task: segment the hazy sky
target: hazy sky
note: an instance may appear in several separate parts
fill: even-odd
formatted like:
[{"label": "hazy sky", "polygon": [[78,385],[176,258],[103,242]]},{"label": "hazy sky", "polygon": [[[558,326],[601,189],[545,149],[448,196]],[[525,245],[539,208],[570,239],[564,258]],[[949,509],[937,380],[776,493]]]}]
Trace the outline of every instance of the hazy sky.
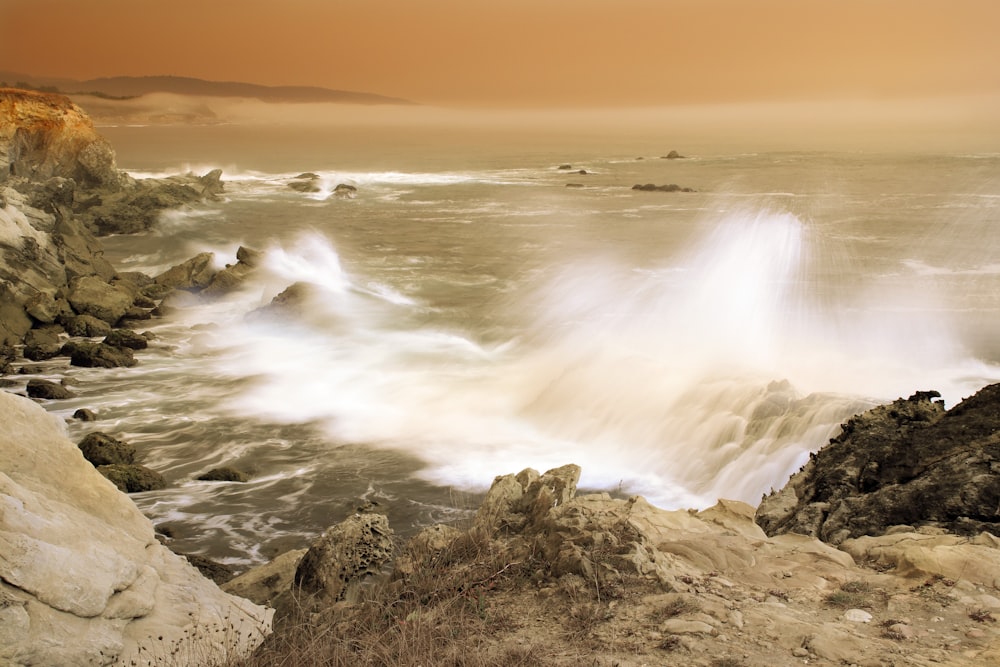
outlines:
[{"label": "hazy sky", "polygon": [[0,0],[0,70],[79,78],[120,75],[167,74],[270,84],[316,85],[403,97],[429,104],[488,106],[604,106],[789,99],[915,97],[1000,91],[1000,0],[281,0]]}]

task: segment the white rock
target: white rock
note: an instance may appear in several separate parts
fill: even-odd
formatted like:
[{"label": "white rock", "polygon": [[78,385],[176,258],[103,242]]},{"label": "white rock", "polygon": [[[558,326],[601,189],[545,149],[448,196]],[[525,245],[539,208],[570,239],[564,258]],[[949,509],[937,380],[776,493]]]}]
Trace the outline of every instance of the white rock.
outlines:
[{"label": "white rock", "polygon": [[[156,542],[151,524],[133,503],[85,461],[78,447],[66,438],[62,423],[29,400],[0,391],[0,543],[0,665],[53,664],[109,664],[118,659],[126,664],[144,664],[175,649],[208,657],[247,652],[256,646],[270,630],[272,611],[222,592],[186,561]],[[231,630],[223,640],[209,640],[207,631],[199,635],[197,629],[212,627]]]},{"label": "white rock", "polygon": [[868,623],[872,621],[873,617],[871,613],[861,609],[848,609],[843,615],[844,619],[851,622]]}]

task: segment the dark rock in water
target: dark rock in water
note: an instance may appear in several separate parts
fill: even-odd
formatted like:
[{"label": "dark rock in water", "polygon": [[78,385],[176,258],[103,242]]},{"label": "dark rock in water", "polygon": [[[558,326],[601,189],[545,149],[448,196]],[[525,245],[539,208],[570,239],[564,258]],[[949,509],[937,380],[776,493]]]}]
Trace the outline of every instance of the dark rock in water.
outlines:
[{"label": "dark rock in water", "polygon": [[[133,308],[151,309],[156,307],[157,303],[156,301],[140,293],[135,298]],[[128,312],[125,316],[128,317]]]},{"label": "dark rock in water", "polygon": [[32,398],[51,400],[66,399],[75,397],[76,395],[61,385],[50,381],[39,379],[33,379],[28,381],[27,386],[27,395]]},{"label": "dark rock in water", "polygon": [[208,286],[216,273],[214,266],[214,253],[206,252],[197,255],[153,278],[157,284],[177,289],[196,292]]},{"label": "dark rock in water", "polygon": [[56,343],[25,345],[23,353],[24,358],[33,361],[44,361],[59,356],[61,353],[62,345],[56,341]]},{"label": "dark rock in water", "polygon": [[137,364],[131,349],[114,347],[101,343],[75,343],[63,345],[63,354],[69,353],[71,365],[85,367],[102,367],[106,368],[121,367],[131,367]]},{"label": "dark rock in water", "polygon": [[198,182],[201,186],[201,197],[208,199],[217,199],[220,194],[224,192],[224,185],[221,179],[223,173],[221,169],[214,169],[198,178]]},{"label": "dark rock in water", "polygon": [[113,464],[100,466],[96,469],[122,491],[126,493],[135,493],[162,489],[166,487],[166,481],[160,474],[144,466],[133,464]]},{"label": "dark rock in water", "polygon": [[297,180],[307,179],[310,180],[315,180],[319,178],[319,176],[312,172],[304,172],[294,177]]},{"label": "dark rock in water", "polygon": [[70,304],[77,313],[91,315],[109,324],[114,325],[123,317],[133,302],[133,297],[127,289],[120,286],[111,285],[95,276],[87,276],[73,280],[68,298]]},{"label": "dark rock in water", "polygon": [[84,458],[96,467],[104,465],[123,464],[134,464],[136,453],[135,447],[100,431],[96,431],[88,434],[77,444],[83,454]]},{"label": "dark rock in water", "polygon": [[318,595],[330,601],[336,601],[342,599],[348,585],[365,577],[378,574],[384,564],[391,560],[394,550],[392,531],[384,514],[356,514],[327,530],[309,549],[298,565],[294,579],[296,586],[303,592],[310,595]]},{"label": "dark rock in water", "polygon": [[68,334],[72,336],[95,337],[107,336],[112,330],[111,326],[107,323],[92,316],[84,314],[67,319],[64,324],[65,329]]},{"label": "dark rock in water", "polygon": [[333,195],[342,198],[351,198],[355,196],[357,191],[356,187],[352,185],[343,183],[339,183],[333,190]]},{"label": "dark rock in water", "polygon": [[200,481],[237,482],[246,482],[250,479],[247,474],[235,469],[227,467],[214,468],[195,478]]},{"label": "dark rock in water", "polygon": [[583,188],[585,184],[579,183],[567,183],[564,187],[571,188]]},{"label": "dark rock in water", "polygon": [[202,575],[220,585],[225,583],[232,579],[235,575],[235,571],[232,567],[227,565],[196,554],[191,554],[179,552],[174,552],[187,559],[190,564],[200,571]]},{"label": "dark rock in water", "polygon": [[72,417],[77,420],[87,422],[92,422],[97,420],[97,417],[93,411],[84,408],[80,408],[73,413]]},{"label": "dark rock in water", "polygon": [[11,345],[0,344],[0,375],[5,375],[11,372],[10,364],[16,357],[16,351]]},{"label": "dark rock in water", "polygon": [[125,321],[129,320],[134,321],[144,321],[152,318],[151,308],[144,308],[136,306],[129,307],[121,320]]},{"label": "dark rock in water", "polygon": [[695,192],[694,188],[682,187],[676,184],[657,185],[650,183],[646,184],[636,184],[630,189],[634,190],[652,192]]},{"label": "dark rock in water", "polygon": [[572,170],[573,168],[571,164],[560,164],[557,169],[560,170]]},{"label": "dark rock in water", "polygon": [[139,289],[139,295],[154,301],[158,301],[162,299],[173,291],[173,288],[169,286],[156,283],[144,286]]},{"label": "dark rock in water", "polygon": [[1000,438],[1000,383],[983,389],[946,412],[936,392],[921,392],[856,416],[842,426],[842,433],[815,454],[781,491],[765,496],[757,510],[756,522],[770,535],[792,532],[815,536],[837,545],[848,538],[883,535],[892,526],[936,526],[956,532],[989,532],[1000,536]]},{"label": "dark rock in water", "polygon": [[683,159],[686,157],[678,153],[679,152],[675,150],[671,150],[667,155],[662,157],[661,159]]},{"label": "dark rock in water", "polygon": [[106,336],[103,343],[110,346],[118,348],[128,348],[134,350],[140,350],[148,348],[148,341],[146,337],[128,329],[116,329]]}]

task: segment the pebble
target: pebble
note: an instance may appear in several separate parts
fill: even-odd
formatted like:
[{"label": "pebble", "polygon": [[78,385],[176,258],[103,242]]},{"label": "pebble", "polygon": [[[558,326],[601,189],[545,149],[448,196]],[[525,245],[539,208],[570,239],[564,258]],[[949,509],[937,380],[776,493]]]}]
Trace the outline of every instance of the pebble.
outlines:
[{"label": "pebble", "polygon": [[904,639],[911,639],[916,635],[912,627],[904,623],[896,623],[888,627],[889,631],[894,633]]},{"label": "pebble", "polygon": [[848,621],[863,623],[870,623],[873,617],[871,613],[860,609],[849,609],[843,614],[843,618]]},{"label": "pebble", "polygon": [[792,655],[795,657],[799,657],[804,658],[809,656],[809,652],[806,648],[799,647],[792,650]]},{"label": "pebble", "polygon": [[972,628],[965,633],[966,638],[973,638],[977,639],[985,636],[985,632],[978,628]]}]

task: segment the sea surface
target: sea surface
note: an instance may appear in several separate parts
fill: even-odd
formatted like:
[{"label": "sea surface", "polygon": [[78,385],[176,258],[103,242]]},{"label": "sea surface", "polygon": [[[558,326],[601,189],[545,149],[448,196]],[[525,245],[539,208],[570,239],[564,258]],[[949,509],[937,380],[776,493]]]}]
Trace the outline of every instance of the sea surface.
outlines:
[{"label": "sea surface", "polygon": [[[693,144],[637,135],[546,134],[362,128],[220,127],[102,127],[118,151],[119,166],[138,177],[223,168],[224,199],[164,214],[158,229],[146,235],[106,238],[107,256],[120,269],[157,273],[202,251],[215,251],[219,266],[233,262],[240,244],[265,251],[264,265],[242,290],[217,301],[197,302],[143,328],[157,337],[134,369],[68,371],[81,396],[53,407],[61,415],[88,406],[102,418],[95,424],[70,423],[71,438],[97,427],[138,446],[143,463],[167,476],[169,489],[133,496],[142,510],[174,536],[176,546],[242,567],[300,546],[362,506],[385,512],[400,536],[432,523],[467,517],[496,475],[573,463],[583,466],[581,487],[625,496],[639,493],[663,508],[707,507],[723,496],[755,504],[770,489],[780,487],[853,413],[919,390],[939,390],[949,407],[1000,376],[1000,153],[842,150],[751,151],[708,140]],[[297,281],[311,284],[313,297],[298,311],[273,319],[246,316]],[[222,464],[251,472],[248,484],[199,482],[196,476]],[[299,193],[287,185],[302,171],[318,174],[319,193]],[[676,183],[697,192],[641,192],[630,187]],[[331,194],[340,182],[358,188],[353,199]],[[662,159],[673,148],[688,157]]]}]

